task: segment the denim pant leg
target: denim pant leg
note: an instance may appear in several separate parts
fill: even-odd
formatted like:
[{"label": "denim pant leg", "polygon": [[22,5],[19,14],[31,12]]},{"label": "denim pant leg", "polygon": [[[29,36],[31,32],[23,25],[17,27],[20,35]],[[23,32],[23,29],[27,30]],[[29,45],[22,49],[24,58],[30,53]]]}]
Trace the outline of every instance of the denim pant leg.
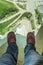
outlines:
[{"label": "denim pant leg", "polygon": [[[33,52],[36,51],[36,49],[35,46],[30,43],[26,45],[25,49],[24,49],[25,56],[24,56],[24,64],[23,65],[32,65],[28,63],[33,63],[31,62],[31,56],[32,56],[32,53],[33,53],[33,55],[35,54]],[[35,50],[33,51],[33,50]],[[33,51],[33,52],[32,51]]]},{"label": "denim pant leg", "polygon": [[30,43],[28,44],[27,44],[24,50],[25,55],[25,57],[27,53],[31,50],[37,51],[36,50],[35,45],[34,45]]},{"label": "denim pant leg", "polygon": [[43,65],[43,57],[38,53],[37,52],[35,46],[30,43],[31,44],[27,44],[24,51],[25,53],[24,61],[24,65],[40,65],[38,64]]},{"label": "denim pant leg", "polygon": [[16,43],[11,43],[8,47],[6,53],[7,53],[11,54],[15,61],[16,62],[17,62],[18,56],[18,45],[17,47]]},{"label": "denim pant leg", "polygon": [[0,59],[0,65],[16,65],[17,64],[18,54],[18,48],[16,44],[14,43],[10,43],[10,44],[7,49],[6,53],[4,53]]}]

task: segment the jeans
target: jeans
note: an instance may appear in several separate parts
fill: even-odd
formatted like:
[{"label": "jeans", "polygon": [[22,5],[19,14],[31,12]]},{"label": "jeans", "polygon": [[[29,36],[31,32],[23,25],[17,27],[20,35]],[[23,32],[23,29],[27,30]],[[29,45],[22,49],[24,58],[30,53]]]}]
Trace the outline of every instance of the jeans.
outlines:
[{"label": "jeans", "polygon": [[[15,43],[11,43],[8,47],[6,53],[2,55],[2,57],[0,59],[0,65],[16,65],[17,64],[18,56],[18,48],[16,44]],[[35,62],[36,64],[39,60],[39,59],[43,58],[36,52],[35,46],[34,46],[30,43],[31,44],[27,44],[24,50],[25,56],[24,57],[24,61],[23,65],[35,65]]]}]

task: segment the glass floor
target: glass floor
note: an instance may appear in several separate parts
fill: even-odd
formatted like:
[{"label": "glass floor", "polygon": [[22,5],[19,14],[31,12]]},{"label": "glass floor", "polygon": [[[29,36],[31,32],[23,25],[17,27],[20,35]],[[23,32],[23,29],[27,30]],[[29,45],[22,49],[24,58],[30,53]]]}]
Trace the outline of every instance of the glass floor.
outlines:
[{"label": "glass floor", "polygon": [[[7,34],[11,31],[12,31],[16,34],[17,44],[19,48],[19,54],[18,61],[18,65],[22,65],[23,64],[24,56],[24,49],[26,45],[26,39],[27,33],[31,31],[32,33],[34,31],[35,36],[36,40],[36,48],[40,55],[41,53],[42,55],[43,49],[43,4],[42,6],[43,2],[40,2],[40,4],[39,4],[39,0],[38,0],[34,3],[35,0],[31,1],[29,0],[29,2],[28,1],[28,0],[24,2],[25,1],[21,2],[16,1],[16,2],[13,0],[6,0],[8,1],[4,0],[5,1],[1,0],[0,1],[1,4],[0,5],[4,7],[0,7],[0,56],[5,52],[8,46],[7,43]],[[29,5],[27,4],[29,3]]]}]

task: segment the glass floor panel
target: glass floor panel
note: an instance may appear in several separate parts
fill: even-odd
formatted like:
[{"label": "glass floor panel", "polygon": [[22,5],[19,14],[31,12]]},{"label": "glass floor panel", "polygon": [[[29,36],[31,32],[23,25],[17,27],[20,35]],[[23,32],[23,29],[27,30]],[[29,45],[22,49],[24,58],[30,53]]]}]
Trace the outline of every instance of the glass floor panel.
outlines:
[{"label": "glass floor panel", "polygon": [[[42,6],[43,2],[41,0],[39,4],[39,0],[34,1],[36,0],[31,1],[29,0],[29,3],[28,0],[24,1],[26,2],[22,1],[18,2],[19,1],[14,0],[16,1],[12,0],[6,0],[8,1],[4,0],[0,0],[0,4],[1,2],[0,7],[0,56],[5,52],[8,46],[7,43],[7,34],[11,31],[12,31],[16,34],[17,44],[19,48],[19,54],[18,61],[18,65],[22,65],[23,64],[24,56],[24,49],[26,45],[26,39],[27,33],[31,31],[32,33],[34,31],[35,36],[36,40],[36,48],[39,53],[42,54],[43,50],[43,4]],[[3,5],[2,3],[3,1]],[[6,6],[5,4],[6,2]],[[1,7],[2,6],[4,7]]]}]

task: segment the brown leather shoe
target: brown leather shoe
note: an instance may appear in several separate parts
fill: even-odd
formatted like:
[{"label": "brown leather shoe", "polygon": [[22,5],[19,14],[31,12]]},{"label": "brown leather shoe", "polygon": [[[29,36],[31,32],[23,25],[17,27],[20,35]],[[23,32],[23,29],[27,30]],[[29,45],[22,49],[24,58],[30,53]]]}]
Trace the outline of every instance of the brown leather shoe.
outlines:
[{"label": "brown leather shoe", "polygon": [[33,32],[29,32],[27,35],[27,43],[30,43],[35,44],[35,36]]},{"label": "brown leather shoe", "polygon": [[9,45],[11,42],[17,43],[16,42],[16,38],[14,32],[9,32],[7,36],[7,41]]}]

